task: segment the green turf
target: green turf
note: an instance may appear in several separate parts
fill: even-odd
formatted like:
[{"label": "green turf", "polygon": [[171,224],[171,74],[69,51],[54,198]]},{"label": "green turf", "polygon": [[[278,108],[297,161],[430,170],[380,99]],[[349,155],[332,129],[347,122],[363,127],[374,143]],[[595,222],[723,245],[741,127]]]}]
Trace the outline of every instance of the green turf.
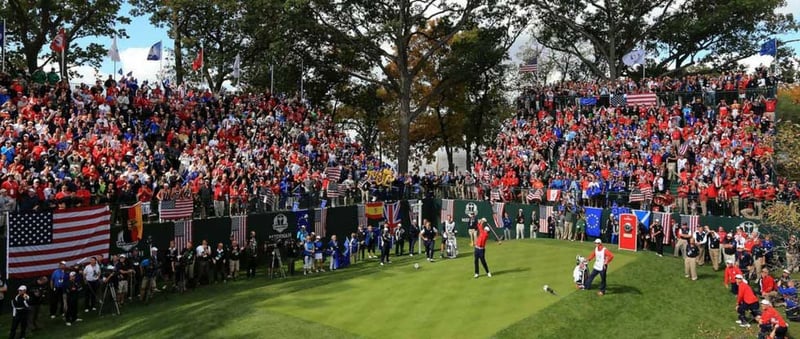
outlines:
[{"label": "green turf", "polygon": [[[262,276],[256,279],[206,287],[181,295],[160,296],[149,306],[135,304],[124,307],[122,316],[102,316],[80,314],[87,320],[67,329],[60,320],[40,319],[48,328],[29,337],[42,338],[80,337],[97,338],[135,337],[170,338],[208,337],[347,338],[357,337],[380,338],[580,338],[597,336],[607,338],[642,338],[737,337],[746,333],[735,325],[734,299],[722,285],[720,273],[713,273],[708,266],[700,268],[700,280],[693,282],[683,277],[682,261],[674,258],[659,258],[650,252],[633,253],[614,250],[616,257],[610,268],[608,295],[599,298],[593,291],[577,291],[570,281],[575,254],[589,255],[593,245],[588,243],[561,242],[542,239],[490,245],[487,250],[488,262],[495,276],[472,279],[472,253],[463,253],[461,258],[430,263],[419,257],[394,258],[391,265],[382,269],[374,259],[344,270],[282,280],[267,280]],[[544,284],[552,286],[559,295],[553,296],[541,291]],[[415,262],[422,266],[418,271],[412,267]]]}]

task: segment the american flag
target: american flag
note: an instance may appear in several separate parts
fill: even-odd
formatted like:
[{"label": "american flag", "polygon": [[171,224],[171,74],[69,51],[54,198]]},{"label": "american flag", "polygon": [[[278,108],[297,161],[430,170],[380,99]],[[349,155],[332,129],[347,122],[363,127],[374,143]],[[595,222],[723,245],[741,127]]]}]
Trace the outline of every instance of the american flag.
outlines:
[{"label": "american flag", "polygon": [[645,195],[638,189],[634,189],[629,195],[629,202],[633,203],[634,202],[641,202],[645,201]]},{"label": "american flag", "polygon": [[496,189],[492,189],[490,195],[490,200],[493,201],[501,201],[501,195],[498,189],[494,188]]},{"label": "american flag", "polygon": [[392,203],[388,202],[384,203],[384,207],[383,214],[385,222],[390,229],[394,229],[401,221],[400,210],[400,200]]},{"label": "american flag", "polygon": [[686,155],[687,152],[689,147],[689,142],[687,141],[682,144],[679,149],[679,154],[682,155]]},{"label": "american flag", "polygon": [[188,242],[192,241],[192,219],[186,220],[180,220],[174,222],[174,237],[175,243],[178,248],[182,248]]},{"label": "american flag", "polygon": [[452,199],[442,199],[441,203],[442,203],[441,207],[440,222],[442,222],[446,221],[448,216],[453,216],[454,212],[454,200]]},{"label": "american flag", "polygon": [[326,229],[327,223],[327,208],[321,208],[319,209],[315,209],[315,216],[314,220],[315,226],[315,233],[321,237],[324,237]]},{"label": "american flag", "polygon": [[268,192],[264,195],[262,195],[264,204],[268,205],[274,210],[275,208],[274,203],[275,203],[274,199],[274,195],[270,192]]},{"label": "american flag", "polygon": [[672,217],[670,213],[658,212],[653,212],[653,220],[659,220],[663,229],[664,237],[663,244],[670,244],[672,233]]},{"label": "american flag", "polygon": [[642,194],[644,195],[644,199],[647,201],[652,201],[653,197],[653,193],[652,188],[649,184],[646,183],[642,185],[640,189]]},{"label": "american flag", "polygon": [[358,226],[367,227],[367,222],[366,209],[364,204],[359,204],[357,205],[358,213]]},{"label": "american flag", "polygon": [[327,197],[330,198],[337,198],[340,196],[339,185],[339,184],[331,180],[328,184],[327,193]]},{"label": "american flag", "polygon": [[231,233],[240,246],[246,245],[248,231],[247,228],[247,215],[238,215],[236,216],[231,216]]},{"label": "american flag", "polygon": [[681,218],[681,223],[686,223],[688,224],[690,233],[693,234],[697,229],[699,225],[699,216],[697,215],[683,215],[682,213]]},{"label": "american flag", "polygon": [[341,171],[339,167],[328,167],[325,169],[325,173],[328,179],[332,182],[339,182],[341,174]]},{"label": "american flag", "polygon": [[553,206],[540,205],[539,208],[540,208],[539,221],[539,232],[542,233],[547,233],[548,231],[548,225],[547,220],[549,216],[553,214]]},{"label": "american flag", "polygon": [[499,203],[493,203],[492,206],[493,220],[494,218],[495,227],[499,227],[503,225],[503,217],[504,207],[505,203],[501,202],[497,202]]},{"label": "american flag", "polygon": [[628,94],[626,98],[626,102],[628,106],[644,105],[648,105],[655,106],[658,101],[656,94],[652,93],[646,93],[644,94]]},{"label": "american flag", "polygon": [[520,65],[519,69],[519,73],[532,73],[537,72],[538,64],[538,59],[536,58],[532,58],[527,60],[524,64]]},{"label": "american flag", "polygon": [[8,214],[8,259],[6,268],[10,279],[21,279],[50,274],[58,262],[65,261],[69,264],[91,256],[99,256],[108,257],[109,251],[110,225],[110,213],[107,206],[97,206],[52,212],[13,212]]},{"label": "american flag", "polygon": [[625,105],[625,97],[622,95],[612,95],[609,100],[609,102],[610,106],[614,107],[621,106]]},{"label": "american flag", "polygon": [[190,199],[167,200],[159,202],[159,213],[160,219],[165,220],[171,220],[187,218],[191,218],[193,213],[193,199],[189,198]]},{"label": "american flag", "polygon": [[529,202],[534,201],[536,201],[541,202],[543,195],[543,190],[541,189],[531,189],[528,194],[527,197]]}]

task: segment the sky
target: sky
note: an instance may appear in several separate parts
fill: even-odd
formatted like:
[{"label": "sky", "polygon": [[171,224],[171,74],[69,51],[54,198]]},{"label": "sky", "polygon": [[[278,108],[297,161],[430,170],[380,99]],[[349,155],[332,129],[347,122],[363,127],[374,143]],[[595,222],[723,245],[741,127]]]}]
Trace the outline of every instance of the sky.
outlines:
[{"label": "sky", "polygon": [[[130,25],[120,25],[119,28],[124,28],[130,38],[117,38],[117,45],[120,53],[121,61],[115,65],[109,58],[105,58],[100,69],[95,69],[89,66],[83,66],[76,69],[80,77],[70,81],[75,82],[93,82],[96,78],[105,79],[110,74],[115,74],[121,68],[124,75],[132,71],[134,77],[140,80],[155,81],[161,63],[157,61],[147,61],[146,56],[151,46],[160,40],[164,49],[172,46],[172,41],[167,35],[166,28],[158,28],[151,24],[147,15],[140,17],[131,17]],[[513,63],[520,63],[518,55],[521,49],[531,38],[529,34],[524,34],[518,39],[509,52]],[[770,56],[760,56],[756,55],[741,61],[751,69],[761,64],[769,65],[774,59]],[[788,0],[787,5],[778,11],[785,13],[792,13],[796,19],[800,19],[800,0]],[[95,42],[111,46],[112,37],[94,37],[79,40],[75,42],[84,45],[91,42]],[[778,36],[782,40],[800,39],[800,34],[794,32],[793,34]],[[796,51],[800,51],[800,40],[790,44]],[[122,8],[122,13],[129,13],[131,7],[126,2]]]}]

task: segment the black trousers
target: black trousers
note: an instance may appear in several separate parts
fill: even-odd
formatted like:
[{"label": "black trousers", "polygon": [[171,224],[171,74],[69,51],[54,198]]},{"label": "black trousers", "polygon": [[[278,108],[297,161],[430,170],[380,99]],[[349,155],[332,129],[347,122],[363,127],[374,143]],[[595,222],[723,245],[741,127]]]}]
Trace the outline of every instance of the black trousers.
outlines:
[{"label": "black trousers", "polygon": [[660,237],[656,237],[654,240],[655,242],[655,250],[659,255],[663,255],[663,246],[664,248],[663,241],[663,237],[659,238]]},{"label": "black trousers", "polygon": [[75,322],[77,318],[78,298],[78,292],[67,293],[67,307],[66,322]]},{"label": "black trousers", "polygon": [[474,271],[476,275],[479,274],[479,262],[481,263],[483,267],[487,274],[490,272],[488,268],[488,266],[485,259],[485,248],[477,248],[477,246],[474,250]]},{"label": "black trousers", "polygon": [[426,255],[427,258],[432,259],[433,259],[434,251],[434,241],[432,240],[424,240],[423,242],[425,247]]},{"label": "black trousers", "polygon": [[20,327],[20,334],[19,338],[23,338],[27,336],[26,335],[29,313],[28,315],[28,311],[17,311],[16,315],[13,317],[9,337],[11,339],[15,339],[16,335],[17,328]]},{"label": "black trousers", "polygon": [[388,244],[386,244],[382,246],[381,251],[381,262],[384,263],[384,262],[388,263],[390,260],[389,261],[389,256],[391,248]]},{"label": "black trousers", "polygon": [[63,313],[63,300],[64,288],[56,288],[52,293],[50,297],[50,315],[53,316],[58,315],[59,312]]},{"label": "black trousers", "polygon": [[396,256],[400,256],[403,255],[404,249],[404,241],[402,240],[398,240],[395,244],[395,254]]},{"label": "black trousers", "polygon": [[[365,259],[366,248],[367,246],[363,243],[361,243],[358,248],[358,253],[360,253],[360,257],[362,261]],[[356,257],[358,257],[358,254],[356,254]]]},{"label": "black trousers", "polygon": [[85,308],[88,309],[96,308],[97,304],[97,294],[99,290],[99,281],[95,280],[96,281],[87,281],[86,286],[87,284],[87,289],[85,293]]},{"label": "black trousers", "polygon": [[257,262],[256,257],[250,257],[248,261],[247,276],[248,278],[253,277],[257,276],[256,275]]},{"label": "black trousers", "polygon": [[410,254],[414,254],[415,253],[414,248],[414,246],[418,240],[415,238],[413,237],[409,239],[409,252]]},{"label": "black trousers", "polygon": [[214,266],[213,280],[215,283],[219,281],[225,281],[227,272],[225,262],[226,261],[220,260],[220,262],[215,263]]}]

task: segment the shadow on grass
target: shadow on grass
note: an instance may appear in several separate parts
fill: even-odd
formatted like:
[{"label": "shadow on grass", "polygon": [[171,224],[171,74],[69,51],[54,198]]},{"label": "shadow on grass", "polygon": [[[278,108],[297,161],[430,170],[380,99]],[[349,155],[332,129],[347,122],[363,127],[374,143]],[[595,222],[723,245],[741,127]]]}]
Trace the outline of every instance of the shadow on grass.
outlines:
[{"label": "shadow on grass", "polygon": [[608,295],[609,294],[631,294],[640,295],[642,294],[641,290],[635,287],[626,285],[609,285],[606,290]]},{"label": "shadow on grass", "polygon": [[507,270],[493,271],[492,274],[494,276],[502,275],[525,272],[528,271],[532,270],[531,269],[530,267],[519,267],[521,268],[505,269]]}]

